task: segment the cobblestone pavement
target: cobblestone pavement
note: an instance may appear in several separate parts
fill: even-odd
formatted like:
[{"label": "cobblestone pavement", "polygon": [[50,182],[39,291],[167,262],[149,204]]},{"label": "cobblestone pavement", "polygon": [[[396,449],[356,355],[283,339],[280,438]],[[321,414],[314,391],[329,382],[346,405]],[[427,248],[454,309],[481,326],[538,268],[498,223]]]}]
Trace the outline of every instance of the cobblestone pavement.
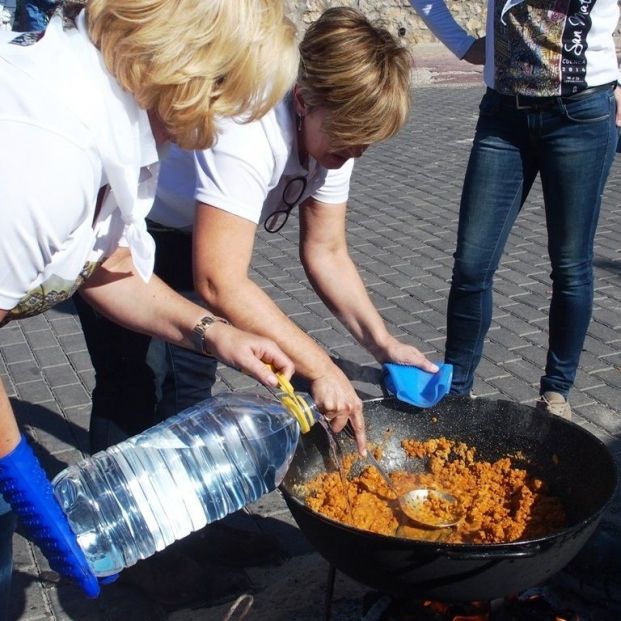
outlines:
[{"label": "cobblestone pavement", "polygon": [[[445,334],[445,314],[461,187],[482,88],[479,73],[476,80],[434,79],[433,69],[426,70],[422,54],[411,122],[396,139],[371,149],[357,164],[352,185],[348,235],[351,252],[376,305],[393,333],[422,349],[432,359],[441,360]],[[79,324],[68,303],[45,314],[0,329],[0,372],[24,430],[28,435],[51,476],[87,451],[87,427],[94,376]],[[534,403],[545,354],[550,286],[541,188],[536,185],[515,226],[495,281],[495,313],[474,387],[477,395],[489,398],[504,398],[527,404]],[[621,386],[621,199],[621,159],[615,163],[605,194],[595,249],[595,308],[571,401],[578,422],[608,445],[618,463],[621,458],[621,424],[619,390]],[[71,585],[59,580],[35,546],[15,535],[15,586],[11,621],[165,619],[176,621],[224,619],[228,606],[199,607],[167,614],[159,607],[127,586],[110,585],[99,600],[87,600]],[[364,398],[380,396],[379,368],[370,355],[359,347],[311,290],[297,258],[295,217],[280,235],[260,234],[252,266],[257,280],[288,315],[334,355]],[[321,619],[327,564],[310,548],[297,529],[277,491],[238,516],[256,528],[276,534],[288,559],[280,565],[246,570],[254,586],[254,602],[248,620],[303,621]],[[584,563],[593,570],[580,574],[561,572],[555,583],[570,598],[579,597],[593,621],[619,620],[621,560],[605,554],[621,535],[621,503],[617,496],[604,517],[595,539],[587,544]],[[361,617],[355,610],[365,588],[340,575],[335,590],[334,620],[353,621]],[[240,390],[254,386],[248,378],[223,366],[215,390]]]}]

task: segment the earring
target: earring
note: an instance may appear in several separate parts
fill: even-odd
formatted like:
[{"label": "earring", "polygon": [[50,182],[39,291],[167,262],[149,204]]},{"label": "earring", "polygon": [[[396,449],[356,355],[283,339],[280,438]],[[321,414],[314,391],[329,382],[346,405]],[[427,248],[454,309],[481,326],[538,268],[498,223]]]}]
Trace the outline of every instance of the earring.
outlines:
[{"label": "earring", "polygon": [[298,113],[297,116],[297,130],[300,131],[302,130],[303,117],[304,116]]}]

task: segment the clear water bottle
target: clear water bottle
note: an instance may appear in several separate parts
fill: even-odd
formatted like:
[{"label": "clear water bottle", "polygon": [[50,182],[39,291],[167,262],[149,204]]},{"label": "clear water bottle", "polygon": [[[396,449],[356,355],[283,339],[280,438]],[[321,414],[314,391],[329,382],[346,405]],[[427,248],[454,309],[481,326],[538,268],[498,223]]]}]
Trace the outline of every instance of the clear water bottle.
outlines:
[{"label": "clear water bottle", "polygon": [[140,434],[65,469],[52,482],[55,494],[95,576],[104,577],[116,573],[210,523],[240,509],[278,486],[290,465],[300,432],[318,419],[309,395],[299,395],[311,406],[302,420],[299,412],[292,411],[276,400],[249,393],[226,393],[206,400]]}]

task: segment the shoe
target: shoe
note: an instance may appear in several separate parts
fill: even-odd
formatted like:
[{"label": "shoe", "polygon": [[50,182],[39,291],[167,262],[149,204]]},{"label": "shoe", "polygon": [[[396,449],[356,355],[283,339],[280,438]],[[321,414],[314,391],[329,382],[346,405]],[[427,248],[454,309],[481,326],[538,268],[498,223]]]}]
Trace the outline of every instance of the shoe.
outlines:
[{"label": "shoe", "polygon": [[572,420],[572,412],[569,404],[565,397],[559,393],[550,391],[546,391],[541,395],[536,404],[536,408],[545,410],[550,414],[558,416],[566,420]]},{"label": "shoe", "polygon": [[192,606],[214,606],[229,602],[242,594],[254,591],[251,581],[243,571],[204,561],[198,562],[179,549],[179,541],[164,550],[122,571],[119,578],[119,584],[136,588],[147,597],[169,611]]}]

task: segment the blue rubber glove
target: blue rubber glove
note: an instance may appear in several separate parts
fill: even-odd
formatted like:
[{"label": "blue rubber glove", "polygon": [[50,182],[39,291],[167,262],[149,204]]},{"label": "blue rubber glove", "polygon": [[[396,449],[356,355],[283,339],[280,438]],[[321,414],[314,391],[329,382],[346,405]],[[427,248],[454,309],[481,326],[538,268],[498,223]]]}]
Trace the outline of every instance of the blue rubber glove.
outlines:
[{"label": "blue rubber glove", "polygon": [[22,436],[20,442],[12,452],[0,459],[0,491],[19,519],[29,538],[39,546],[55,571],[76,581],[88,597],[97,597],[100,592],[99,582],[92,572],[63,511],[53,493],[53,489],[31,448],[27,443],[26,438]]}]

